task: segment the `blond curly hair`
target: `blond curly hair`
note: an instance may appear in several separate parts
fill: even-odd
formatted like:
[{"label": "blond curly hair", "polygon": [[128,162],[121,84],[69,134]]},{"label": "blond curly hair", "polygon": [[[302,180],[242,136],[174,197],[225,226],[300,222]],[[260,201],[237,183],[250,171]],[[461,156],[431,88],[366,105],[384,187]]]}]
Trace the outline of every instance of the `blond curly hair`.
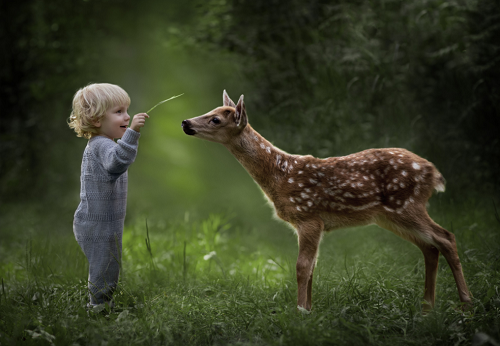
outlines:
[{"label": "blond curly hair", "polygon": [[82,137],[90,139],[93,134],[98,134],[99,128],[95,127],[95,123],[102,120],[107,110],[113,107],[124,105],[128,107],[130,104],[130,98],[126,91],[117,85],[105,83],[95,83],[82,88],[77,91],[73,99],[72,111],[67,124],[76,132],[78,137]]}]

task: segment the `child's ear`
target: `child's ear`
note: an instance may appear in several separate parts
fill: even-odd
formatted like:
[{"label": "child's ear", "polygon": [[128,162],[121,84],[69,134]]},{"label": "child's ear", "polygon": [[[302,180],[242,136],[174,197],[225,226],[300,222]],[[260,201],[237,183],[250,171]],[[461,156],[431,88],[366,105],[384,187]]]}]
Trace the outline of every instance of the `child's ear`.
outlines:
[{"label": "child's ear", "polygon": [[97,121],[93,123],[94,127],[100,128],[101,126],[101,122],[99,121]]}]

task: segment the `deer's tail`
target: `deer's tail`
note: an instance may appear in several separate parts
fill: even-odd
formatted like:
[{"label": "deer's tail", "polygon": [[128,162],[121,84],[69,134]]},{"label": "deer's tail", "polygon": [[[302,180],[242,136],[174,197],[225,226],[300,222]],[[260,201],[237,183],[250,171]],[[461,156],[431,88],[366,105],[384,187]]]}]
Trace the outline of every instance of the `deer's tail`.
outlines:
[{"label": "deer's tail", "polygon": [[442,174],[438,171],[436,170],[434,174],[434,188],[436,192],[444,192],[445,190],[446,181]]}]

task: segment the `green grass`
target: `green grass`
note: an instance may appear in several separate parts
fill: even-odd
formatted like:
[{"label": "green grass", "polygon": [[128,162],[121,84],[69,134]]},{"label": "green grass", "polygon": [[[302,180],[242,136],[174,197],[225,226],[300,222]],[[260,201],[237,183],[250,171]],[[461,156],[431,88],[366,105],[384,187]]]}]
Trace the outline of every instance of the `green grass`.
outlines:
[{"label": "green grass", "polygon": [[271,219],[259,230],[241,222],[237,216],[213,215],[193,219],[188,213],[177,219],[150,218],[137,216],[128,223],[124,231],[121,282],[115,297],[117,307],[90,314],[85,311],[87,263],[73,236],[60,230],[48,231],[49,224],[59,224],[47,215],[42,222],[35,211],[25,210],[23,219],[13,215],[3,222],[0,271],[2,282],[0,301],[0,345],[7,345],[122,345],[145,344],[153,345],[190,344],[350,345],[357,344],[388,345],[469,345],[474,336],[500,340],[500,301],[499,224],[493,207],[441,206],[439,200],[431,211],[436,220],[456,234],[461,258],[467,282],[474,296],[474,310],[460,313],[458,296],[451,272],[445,261],[441,259],[438,276],[437,305],[433,312],[425,316],[421,314],[424,269],[422,256],[416,248],[384,230],[373,227],[337,231],[324,237],[313,287],[313,311],[309,314],[298,313],[296,306],[295,258],[297,251],[295,235]]}]

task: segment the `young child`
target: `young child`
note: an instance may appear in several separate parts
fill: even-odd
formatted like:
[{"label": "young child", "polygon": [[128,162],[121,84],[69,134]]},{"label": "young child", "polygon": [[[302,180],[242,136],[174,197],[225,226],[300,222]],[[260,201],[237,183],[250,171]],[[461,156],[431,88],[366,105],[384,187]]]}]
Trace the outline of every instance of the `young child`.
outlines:
[{"label": "young child", "polygon": [[[111,84],[102,83],[89,85],[79,90],[74,96],[72,113],[69,119],[69,127],[74,129],[78,136],[89,139],[83,155],[81,170],[81,201],[74,215],[73,229],[75,237],[87,258],[89,265],[88,287],[90,299],[89,308],[105,303],[112,305],[111,299],[118,282],[124,222],[126,211],[127,189],[127,170],[136,158],[141,127],[145,126],[145,120],[150,117],[145,113],[136,114],[129,125],[130,116],[126,113],[131,102],[128,95],[121,87]],[[115,143],[115,138],[122,138]]]}]

